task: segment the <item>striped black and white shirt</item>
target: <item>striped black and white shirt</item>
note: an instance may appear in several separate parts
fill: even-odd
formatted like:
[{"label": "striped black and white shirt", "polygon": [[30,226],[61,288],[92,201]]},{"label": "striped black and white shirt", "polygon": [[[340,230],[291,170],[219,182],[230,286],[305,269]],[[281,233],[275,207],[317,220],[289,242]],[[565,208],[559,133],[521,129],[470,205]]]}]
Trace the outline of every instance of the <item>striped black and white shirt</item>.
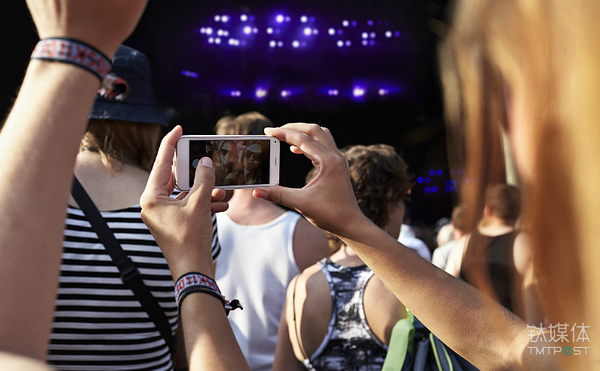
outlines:
[{"label": "striped black and white shirt", "polygon": [[[52,331],[47,358],[47,362],[58,370],[172,370],[171,353],[160,333],[130,289],[124,286],[118,270],[80,209],[68,206],[67,212],[59,286]],[[137,205],[123,210],[101,212],[122,248],[130,257],[141,273],[144,282],[163,308],[174,332],[177,326],[178,313],[174,297],[174,284],[166,261],[140,215],[141,207]],[[213,260],[220,251],[216,230],[216,217],[213,215]]]}]

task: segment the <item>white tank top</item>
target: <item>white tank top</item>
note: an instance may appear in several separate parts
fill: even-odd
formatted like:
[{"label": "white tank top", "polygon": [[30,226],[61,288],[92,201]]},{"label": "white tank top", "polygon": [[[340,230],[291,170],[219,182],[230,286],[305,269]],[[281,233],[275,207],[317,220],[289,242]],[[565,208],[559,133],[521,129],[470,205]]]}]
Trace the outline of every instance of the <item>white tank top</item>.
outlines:
[{"label": "white tank top", "polygon": [[217,213],[218,237],[221,247],[216,272],[216,280],[222,292],[229,300],[236,298],[240,300],[244,309],[230,312],[229,319],[234,333],[242,351],[252,370],[270,370],[273,362],[279,323],[288,284],[294,276],[300,273],[293,255],[293,234],[300,215],[289,211],[269,223],[249,226],[236,223],[224,213]]}]

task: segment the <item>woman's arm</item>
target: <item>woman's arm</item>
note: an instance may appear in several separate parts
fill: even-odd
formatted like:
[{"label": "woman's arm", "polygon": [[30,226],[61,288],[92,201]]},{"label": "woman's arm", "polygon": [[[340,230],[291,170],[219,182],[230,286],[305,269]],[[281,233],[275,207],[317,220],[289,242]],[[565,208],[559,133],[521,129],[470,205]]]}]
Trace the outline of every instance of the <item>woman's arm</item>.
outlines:
[{"label": "woman's arm", "polygon": [[[182,132],[181,127],[177,127],[162,140],[146,189],[141,198],[142,216],[167,260],[174,280],[189,272],[199,272],[214,279],[214,270],[211,254],[212,228],[212,212],[221,212],[227,210],[228,204],[221,201],[225,194],[224,190],[217,190],[211,198],[215,176],[210,158],[204,157],[197,168],[193,188],[188,192],[182,192],[175,198],[169,197],[173,190],[173,180],[171,168],[176,143]],[[244,357],[237,343],[220,300],[206,293],[191,293],[180,304],[185,342],[190,370],[242,370],[249,369]]]},{"label": "woman's arm", "polygon": [[[18,96],[0,134],[0,209],[2,216],[0,226],[0,295],[0,349],[40,359],[45,359],[57,287],[65,209],[67,203],[76,153],[86,125],[88,113],[100,83],[99,78],[87,71],[69,64],[37,60],[33,60],[28,68]],[[89,0],[27,0],[28,5],[41,38],[56,37],[68,37],[84,41],[110,56],[114,54],[118,46],[133,30],[145,6],[146,0],[127,1],[109,0],[100,2]]]},{"label": "woman's arm", "polygon": [[346,163],[328,130],[315,125],[289,124],[281,128],[267,128],[265,132],[291,144],[293,153],[306,155],[319,171],[316,177],[302,189],[291,189],[276,187],[254,190],[255,197],[267,199],[295,209],[303,213],[312,223],[337,235],[354,250],[406,307],[410,309],[422,322],[446,344],[480,368],[488,370],[519,369],[549,370],[556,366],[550,357],[526,357],[529,340],[524,322],[481,294],[469,285],[451,276],[414,254],[368,220],[360,211],[352,192]]}]

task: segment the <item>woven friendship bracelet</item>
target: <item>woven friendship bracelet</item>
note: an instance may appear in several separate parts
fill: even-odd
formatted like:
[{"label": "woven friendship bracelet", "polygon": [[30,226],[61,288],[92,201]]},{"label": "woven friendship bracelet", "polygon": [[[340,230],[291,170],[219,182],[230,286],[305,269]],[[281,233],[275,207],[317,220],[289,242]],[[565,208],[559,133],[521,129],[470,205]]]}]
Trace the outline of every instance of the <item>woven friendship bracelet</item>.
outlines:
[{"label": "woven friendship bracelet", "polygon": [[181,311],[181,306],[185,297],[192,293],[204,293],[213,296],[221,301],[225,310],[227,316],[231,310],[238,309],[243,309],[241,303],[236,299],[229,301],[222,295],[215,281],[207,276],[197,272],[191,272],[183,275],[176,281],[175,290],[175,296],[179,311]]},{"label": "woven friendship bracelet", "polygon": [[63,38],[47,38],[39,41],[36,46],[31,55],[31,59],[38,59],[56,61],[76,65],[89,71],[98,76],[102,82],[106,75],[110,72],[112,65],[111,60],[101,52],[94,48],[80,41]]},{"label": "woven friendship bracelet", "polygon": [[175,295],[177,299],[183,290],[188,287],[195,286],[211,289],[216,292],[220,294],[220,290],[214,280],[207,276],[197,272],[190,272],[185,274],[178,278],[176,282],[175,289]]}]

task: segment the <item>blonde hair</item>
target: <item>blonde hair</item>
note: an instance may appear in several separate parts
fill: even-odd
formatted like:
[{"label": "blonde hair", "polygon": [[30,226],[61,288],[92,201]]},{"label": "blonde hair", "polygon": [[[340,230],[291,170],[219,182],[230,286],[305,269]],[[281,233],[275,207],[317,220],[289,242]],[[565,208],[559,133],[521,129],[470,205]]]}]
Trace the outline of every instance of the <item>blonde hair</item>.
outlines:
[{"label": "blonde hair", "polygon": [[[600,106],[596,100],[600,97],[600,2],[583,0],[489,0],[469,1],[458,1],[452,28],[440,50],[440,58],[451,143],[458,146],[464,141],[465,152],[455,151],[451,160],[457,163],[465,162],[465,175],[470,181],[463,189],[463,199],[468,206],[469,224],[472,228],[482,211],[484,190],[489,184],[505,182],[504,163],[501,147],[501,128],[512,134],[512,139],[521,141],[515,149],[521,151],[521,172],[525,164],[528,173],[523,183],[523,212],[535,253],[535,273],[542,297],[552,301],[543,308],[550,323],[589,323],[593,333],[596,312],[600,305],[600,278],[597,267],[600,257],[600,198],[596,192],[600,187]],[[509,128],[506,97],[514,110],[525,108],[526,124],[512,122]],[[582,362],[591,362],[591,358],[579,357]]]}]

